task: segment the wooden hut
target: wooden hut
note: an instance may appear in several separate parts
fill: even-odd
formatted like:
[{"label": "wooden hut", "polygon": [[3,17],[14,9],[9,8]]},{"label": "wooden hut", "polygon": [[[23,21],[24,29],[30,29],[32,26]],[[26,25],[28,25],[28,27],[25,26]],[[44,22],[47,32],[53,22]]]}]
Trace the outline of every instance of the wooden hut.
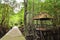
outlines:
[{"label": "wooden hut", "polygon": [[[42,23],[43,25],[42,21],[51,20],[53,19],[53,17],[47,13],[45,12],[40,12],[39,14],[33,17],[33,20],[38,20],[36,21],[40,20],[41,21],[41,25],[40,23],[41,27],[36,27],[37,32],[38,36],[41,35],[40,38],[41,40],[50,40],[47,38],[47,39],[43,36],[45,36],[44,34],[44,33],[48,33],[48,34],[45,34],[50,36],[46,36],[47,37],[51,37],[49,34],[52,32],[49,33],[49,31],[51,30],[46,28],[47,27],[43,27]],[[52,39],[53,38],[49,39],[52,40]]]},{"label": "wooden hut", "polygon": [[42,22],[42,21],[46,21],[47,20],[51,21],[53,18],[52,16],[45,12],[40,12],[39,14],[33,17],[33,20],[35,20],[39,21],[40,19],[41,25],[40,23],[41,27],[43,23]]}]

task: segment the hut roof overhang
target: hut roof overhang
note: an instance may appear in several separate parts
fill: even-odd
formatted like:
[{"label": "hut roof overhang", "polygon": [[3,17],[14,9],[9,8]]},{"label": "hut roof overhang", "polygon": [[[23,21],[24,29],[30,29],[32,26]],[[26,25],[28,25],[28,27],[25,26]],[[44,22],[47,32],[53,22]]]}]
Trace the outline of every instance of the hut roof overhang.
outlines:
[{"label": "hut roof overhang", "polygon": [[43,12],[40,12],[39,14],[33,17],[33,20],[49,20],[53,19],[53,17],[47,13]]}]

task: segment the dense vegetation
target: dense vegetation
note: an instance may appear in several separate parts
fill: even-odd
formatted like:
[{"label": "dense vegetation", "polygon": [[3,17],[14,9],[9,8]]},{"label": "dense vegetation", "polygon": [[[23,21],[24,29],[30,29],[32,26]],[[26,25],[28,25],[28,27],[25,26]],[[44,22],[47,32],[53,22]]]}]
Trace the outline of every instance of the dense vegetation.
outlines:
[{"label": "dense vegetation", "polygon": [[[59,19],[60,15],[60,7],[59,3],[60,5],[60,0],[35,0],[31,1],[33,0],[28,0],[28,4],[27,2],[28,6],[28,11],[30,14],[33,13],[33,15],[35,15],[41,12],[45,12],[51,15],[52,17],[53,15],[53,23],[56,25],[60,25],[60,17]],[[31,12],[31,13],[30,13],[30,12]]]},{"label": "dense vegetation", "polygon": [[[5,1],[5,3],[2,2],[2,0],[0,0],[0,33],[1,31],[4,32],[6,30],[6,28],[10,28],[17,24],[19,27],[24,26],[24,28],[27,29],[25,30],[22,28],[25,32],[24,33],[28,35],[28,33],[32,33],[33,31],[32,30],[34,30],[35,23],[37,24],[38,23],[40,25],[40,22],[42,23],[40,20],[39,21],[35,21],[33,20],[33,17],[35,17],[35,16],[40,14],[40,12],[44,12],[47,13],[53,17],[53,20],[50,21],[50,20],[49,21],[43,21],[43,23],[50,25],[51,24],[54,25],[54,28],[55,26],[60,26],[60,0],[27,0],[27,1],[26,0],[24,2],[18,3],[16,2],[16,0],[4,0]],[[23,5],[22,7],[21,5]],[[1,33],[3,35],[3,33]],[[6,28],[3,27],[6,27]],[[29,31],[32,31],[32,32]],[[15,10],[15,9],[17,9]],[[26,1],[26,2],[25,2]],[[21,7],[20,6],[21,6]],[[34,25],[33,25],[34,24]],[[47,26],[48,27],[48,26]]]},{"label": "dense vegetation", "polygon": [[[24,9],[23,8],[19,11],[17,13],[14,12],[14,9],[15,7],[11,7],[9,4],[2,4],[0,3],[0,25],[4,25],[4,26],[6,25],[7,27],[11,27],[14,26],[14,24],[18,24],[18,25],[21,25],[24,24]],[[8,25],[8,26],[7,25]]]},{"label": "dense vegetation", "polygon": [[[52,16],[54,17],[54,23],[57,23],[59,25],[60,24],[60,19],[59,18],[60,17],[60,0],[45,0],[45,1],[44,0],[42,1],[41,0],[28,0],[27,4],[28,6],[27,6],[27,9],[28,11],[27,12],[28,14],[27,14],[27,21],[29,23],[29,20],[31,22],[32,20],[30,20],[32,17],[32,15],[35,16],[37,14],[41,12],[46,12],[49,13]],[[6,5],[6,4],[1,4],[1,1],[0,1],[0,24],[2,22],[2,20],[4,20],[4,22],[2,23],[2,25],[5,25],[5,24],[8,25],[9,24],[9,26],[14,26],[15,23],[19,24],[19,25],[21,25],[21,23],[24,24],[24,7],[21,9],[21,11],[19,11],[17,14],[16,13],[14,13],[13,9],[14,7],[12,7],[8,4]],[[15,4],[16,2],[14,1],[13,3]],[[6,23],[6,22],[8,22]],[[7,23],[9,23],[7,24]],[[5,18],[5,19],[4,19]],[[4,23],[4,24],[3,24]]]}]

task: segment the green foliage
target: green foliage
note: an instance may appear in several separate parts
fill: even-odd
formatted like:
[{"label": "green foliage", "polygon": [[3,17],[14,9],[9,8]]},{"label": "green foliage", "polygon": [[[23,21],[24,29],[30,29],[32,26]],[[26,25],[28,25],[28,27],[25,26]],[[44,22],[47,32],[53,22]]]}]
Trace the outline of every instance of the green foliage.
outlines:
[{"label": "green foliage", "polygon": [[21,11],[16,14],[15,12],[14,15],[12,15],[11,14],[9,23],[12,27],[16,22],[18,25],[22,25],[19,23],[23,22],[21,23],[24,24],[24,10],[22,9]]},{"label": "green foliage", "polygon": [[[49,13],[51,16],[53,16],[54,19],[54,23],[55,25],[59,25],[60,21],[59,22],[60,18],[59,17],[60,16],[60,0],[45,0],[45,2],[42,2],[41,0],[28,0],[28,11],[29,13],[32,12],[35,15],[41,12],[46,12]],[[33,8],[35,9],[33,10]],[[33,7],[34,6],[34,7]],[[34,11],[34,12],[33,12]]]},{"label": "green foliage", "polygon": [[13,26],[14,26],[15,23],[19,24],[17,25],[22,25],[19,23],[23,22],[21,23],[24,24],[24,9],[22,7],[22,10],[17,13],[17,14],[13,12],[13,8],[8,5],[2,4],[0,4],[0,24],[4,18],[3,26],[4,24],[5,26],[6,22],[9,24],[6,24],[10,26],[8,27]]},{"label": "green foliage", "polygon": [[[31,16],[30,14],[32,14],[35,15],[41,12],[46,12],[55,17],[54,18],[57,18],[57,15],[60,15],[60,0],[45,0],[45,2],[41,2],[41,0],[28,0],[28,3],[27,4],[28,4],[28,7],[27,8],[29,15]],[[13,8],[8,5],[6,7],[4,4],[0,4],[0,24],[2,20],[2,15],[4,13],[8,14],[9,15],[9,26],[13,26],[16,23],[18,24],[21,25],[21,22],[22,22],[22,24],[24,24],[24,8],[22,8],[23,9],[16,14],[13,12]],[[6,16],[6,19],[8,19],[8,17]],[[10,8],[6,10],[6,8]],[[30,18],[29,16],[28,18]],[[59,18],[58,20],[60,20]],[[8,10],[8,12],[7,11]],[[4,10],[5,10],[5,11]],[[57,21],[56,21],[57,22]],[[59,22],[59,21],[58,21]]]}]

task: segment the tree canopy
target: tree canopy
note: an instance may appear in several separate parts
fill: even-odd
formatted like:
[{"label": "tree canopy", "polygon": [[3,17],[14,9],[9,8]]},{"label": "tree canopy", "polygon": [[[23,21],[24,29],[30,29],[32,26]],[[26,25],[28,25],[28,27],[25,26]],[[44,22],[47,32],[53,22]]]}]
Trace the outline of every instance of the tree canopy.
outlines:
[{"label": "tree canopy", "polygon": [[[58,21],[58,23],[57,24],[59,24],[60,22],[59,21],[60,20],[59,18],[59,15],[60,15],[60,0],[44,0],[42,1],[42,0],[28,0],[28,2],[27,2],[27,12],[29,14],[29,16],[31,16],[31,13],[34,16],[40,13],[40,12],[46,12],[48,13],[51,15],[55,18],[54,20],[57,22]],[[22,24],[24,24],[24,7],[20,5],[24,5],[24,2],[18,3],[16,2],[16,0],[10,0],[10,1],[7,1],[5,0],[5,3],[4,4],[1,4],[1,1],[3,3],[2,0],[0,0],[0,24],[2,22],[2,16],[4,17],[2,14],[4,14],[5,15],[6,14],[6,15],[9,15],[9,17],[6,16],[6,19],[9,18],[9,26],[13,26],[16,23],[20,25],[22,21]],[[18,13],[16,13],[14,12],[14,9],[15,11],[18,11]],[[30,18],[31,19],[32,18],[27,16],[28,19]],[[17,10],[15,10],[15,7]],[[5,4],[8,3],[8,4]],[[7,5],[5,6],[5,5]],[[21,7],[20,6],[21,6]],[[22,8],[22,9],[21,9]],[[20,9],[21,9],[21,10]],[[56,20],[55,20],[56,19]]]}]

